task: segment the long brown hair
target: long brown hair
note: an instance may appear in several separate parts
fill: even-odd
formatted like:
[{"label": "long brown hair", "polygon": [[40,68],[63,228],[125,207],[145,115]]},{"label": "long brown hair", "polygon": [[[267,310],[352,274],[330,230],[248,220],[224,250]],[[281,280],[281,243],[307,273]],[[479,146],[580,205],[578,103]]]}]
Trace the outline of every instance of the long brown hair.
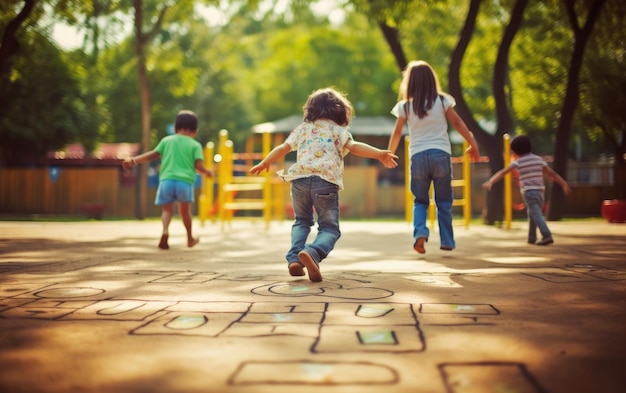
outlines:
[{"label": "long brown hair", "polygon": [[309,122],[313,122],[319,119],[329,119],[342,126],[346,126],[350,124],[354,112],[352,104],[343,94],[332,88],[323,88],[315,91],[309,96],[303,108],[304,114],[304,121]]},{"label": "long brown hair", "polygon": [[399,100],[412,100],[412,106],[413,112],[417,114],[419,118],[423,118],[433,106],[439,95],[441,94],[439,82],[436,74],[430,65],[424,61],[411,61],[407,66],[403,73],[403,78],[400,87],[399,96]]}]

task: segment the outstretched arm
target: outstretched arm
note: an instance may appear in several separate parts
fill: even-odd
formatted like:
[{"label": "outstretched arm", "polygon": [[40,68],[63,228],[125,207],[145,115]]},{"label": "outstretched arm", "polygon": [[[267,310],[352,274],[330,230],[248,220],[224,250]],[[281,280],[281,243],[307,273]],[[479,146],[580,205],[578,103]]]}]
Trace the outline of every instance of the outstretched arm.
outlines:
[{"label": "outstretched arm", "polygon": [[494,184],[501,180],[507,173],[511,172],[514,168],[511,164],[495,173],[491,178],[484,183],[483,184],[483,188],[484,188],[490,191],[493,185]]},{"label": "outstretched arm", "polygon": [[213,177],[213,172],[205,167],[202,160],[196,160],[195,163],[195,170],[198,172],[203,174],[208,177]]},{"label": "outstretched arm", "polygon": [[464,121],[460,117],[453,108],[449,108],[446,115],[451,124],[461,135],[468,143],[470,145],[466,151],[470,156],[471,160],[474,161],[478,160],[480,156],[478,145],[473,135],[466,125]]},{"label": "outstretched arm", "polygon": [[158,159],[162,155],[156,151],[152,150],[147,152],[146,152],[137,156],[128,158],[124,160],[122,164],[124,169],[128,169],[137,164],[148,162]]},{"label": "outstretched arm", "polygon": [[261,162],[249,169],[250,174],[258,174],[265,170],[268,170],[271,164],[287,155],[291,150],[291,146],[286,143],[282,143],[274,148]]},{"label": "outstretched arm", "polygon": [[407,119],[398,117],[396,121],[394,128],[389,140],[388,146],[388,150],[395,154],[402,136],[402,131],[404,127],[406,120]]},{"label": "outstretched arm", "polygon": [[572,192],[567,182],[557,173],[550,167],[546,165],[546,166],[543,167],[543,172],[554,181],[558,183],[563,189],[563,190],[567,196],[568,195]]},{"label": "outstretched arm", "polygon": [[395,168],[399,164],[394,160],[399,158],[389,150],[382,150],[361,142],[359,142],[349,139],[344,146],[347,149],[353,154],[362,157],[378,159],[386,168]]}]

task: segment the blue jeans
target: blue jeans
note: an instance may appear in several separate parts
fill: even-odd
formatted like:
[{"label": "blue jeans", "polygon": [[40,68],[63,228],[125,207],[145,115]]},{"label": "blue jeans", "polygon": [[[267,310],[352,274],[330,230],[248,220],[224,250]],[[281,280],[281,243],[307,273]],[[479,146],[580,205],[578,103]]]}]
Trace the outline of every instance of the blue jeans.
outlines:
[{"label": "blue jeans", "polygon": [[[291,233],[291,247],[286,255],[287,263],[299,261],[298,253],[303,250],[309,253],[315,262],[319,264],[330,252],[341,235],[339,227],[339,211],[338,186],[324,180],[316,175],[291,181],[291,195],[295,218]],[[317,213],[318,233],[312,243],[306,244],[308,236],[314,223],[314,212]]]},{"label": "blue jeans", "polygon": [[452,225],[452,213],[453,195],[451,183],[452,177],[451,156],[444,151],[436,149],[430,149],[425,151],[417,153],[411,157],[411,191],[414,197],[413,212],[414,239],[424,237],[428,240],[429,230],[426,224],[430,200],[429,193],[431,182],[434,187],[434,197],[437,208],[437,213],[440,236],[440,245],[455,248],[455,244]]},{"label": "blue jeans", "polygon": [[527,211],[529,226],[528,241],[534,243],[537,239],[536,229],[538,228],[543,238],[551,238],[551,233],[546,223],[542,210],[544,199],[544,191],[542,190],[531,189],[526,191],[522,194]]}]

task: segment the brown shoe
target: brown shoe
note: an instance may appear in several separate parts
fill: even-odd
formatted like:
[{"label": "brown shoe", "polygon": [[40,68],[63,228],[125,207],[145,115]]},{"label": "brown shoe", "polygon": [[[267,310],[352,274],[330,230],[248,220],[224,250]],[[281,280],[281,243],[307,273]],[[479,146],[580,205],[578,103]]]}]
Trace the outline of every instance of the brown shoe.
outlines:
[{"label": "brown shoe", "polygon": [[425,252],[424,242],[425,243],[426,242],[426,238],[422,236],[423,237],[418,237],[413,246],[414,250],[419,253],[422,254],[426,253]]},{"label": "brown shoe", "polygon": [[299,252],[298,257],[301,263],[306,267],[307,271],[310,281],[315,282],[322,282],[322,277],[321,273],[317,264],[310,255],[309,253],[303,250],[303,251]]},{"label": "brown shoe", "polygon": [[299,262],[290,262],[288,266],[289,274],[292,276],[304,276],[305,274],[303,267],[303,265]]}]

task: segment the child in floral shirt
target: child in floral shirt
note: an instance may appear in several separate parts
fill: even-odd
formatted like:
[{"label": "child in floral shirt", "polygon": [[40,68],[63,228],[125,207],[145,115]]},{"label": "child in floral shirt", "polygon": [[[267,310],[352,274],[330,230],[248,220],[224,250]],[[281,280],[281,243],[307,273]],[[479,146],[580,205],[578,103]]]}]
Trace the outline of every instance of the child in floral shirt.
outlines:
[{"label": "child in floral shirt", "polygon": [[[364,143],[354,141],[348,130],[353,114],[352,104],[339,92],[331,88],[324,88],[313,92],[309,97],[304,107],[304,122],[290,134],[284,143],[275,147],[261,162],[250,169],[250,173],[257,174],[269,169],[270,165],[292,151],[297,149],[297,162],[290,167],[285,175],[283,169],[277,173],[285,180],[291,181],[291,194],[295,219],[291,233],[291,247],[286,256],[290,276],[303,276],[305,267],[310,280],[314,282],[323,281],[319,266],[320,262],[328,256],[341,234],[339,226],[339,208],[338,191],[343,189],[344,156],[349,152],[362,157],[379,159],[387,169],[397,167],[396,156],[388,150],[381,150]],[[313,242],[305,244],[314,222],[314,212],[317,213],[318,233]]]}]

